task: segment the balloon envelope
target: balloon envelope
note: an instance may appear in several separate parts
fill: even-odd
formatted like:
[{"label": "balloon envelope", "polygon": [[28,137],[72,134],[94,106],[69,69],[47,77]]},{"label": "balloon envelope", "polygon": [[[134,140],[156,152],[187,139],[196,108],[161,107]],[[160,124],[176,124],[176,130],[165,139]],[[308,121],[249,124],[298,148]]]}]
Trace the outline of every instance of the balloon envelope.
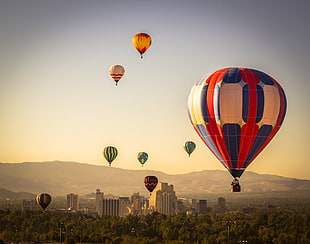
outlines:
[{"label": "balloon envelope", "polygon": [[137,156],[138,161],[142,164],[143,167],[144,162],[145,164],[148,159],[148,154],[145,152],[139,152]]},{"label": "balloon envelope", "polygon": [[192,124],[195,130],[201,138],[218,159],[229,171],[233,177],[240,177],[244,171],[249,165],[266,146],[276,134],[283,122],[286,111],[286,99],[284,91],[278,82],[268,75],[258,70],[243,68],[225,68],[205,76],[194,85],[190,93],[188,101],[188,113]]},{"label": "balloon envelope", "polygon": [[51,196],[49,194],[45,193],[41,193],[36,196],[36,201],[43,209],[44,211],[46,207],[50,204],[51,200]]},{"label": "balloon envelope", "polygon": [[125,70],[123,66],[119,65],[112,65],[109,69],[109,71],[110,75],[115,82],[117,86],[119,80],[121,79],[125,72]]},{"label": "balloon envelope", "polygon": [[133,45],[140,54],[142,59],[143,56],[143,53],[149,48],[152,42],[151,36],[145,33],[139,33],[135,35],[134,35],[132,39],[132,43]]},{"label": "balloon envelope", "polygon": [[152,192],[155,188],[156,187],[158,182],[158,178],[155,176],[146,176],[144,180],[145,186],[147,188],[149,192]]},{"label": "balloon envelope", "polygon": [[108,146],[106,147],[105,147],[103,151],[103,155],[108,162],[109,164],[110,167],[112,162],[115,158],[116,158],[118,154],[118,149],[113,146]]},{"label": "balloon envelope", "polygon": [[186,141],[184,147],[185,151],[188,153],[189,157],[191,153],[195,150],[196,146],[196,145],[195,143],[191,141],[187,141],[187,143]]}]

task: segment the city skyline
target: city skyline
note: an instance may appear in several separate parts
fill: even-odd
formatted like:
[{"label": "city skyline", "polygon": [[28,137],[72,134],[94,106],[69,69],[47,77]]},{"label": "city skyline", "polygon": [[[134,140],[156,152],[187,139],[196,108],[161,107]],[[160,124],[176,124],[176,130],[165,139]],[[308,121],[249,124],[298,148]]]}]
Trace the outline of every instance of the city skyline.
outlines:
[{"label": "city skyline", "polygon": [[[0,162],[7,163],[36,162],[59,160],[100,165],[108,165],[102,154],[103,148],[110,145],[118,148],[119,154],[110,167],[136,170],[143,169],[161,171],[170,174],[176,174],[224,168],[201,140],[192,127],[187,114],[187,98],[194,83],[206,74],[225,67],[250,67],[266,72],[278,81],[286,92],[288,108],[282,127],[277,135],[247,169],[262,174],[272,174],[310,180],[310,166],[307,161],[307,153],[309,130],[306,122],[310,119],[308,111],[310,86],[307,73],[310,62],[310,32],[308,27],[310,2],[301,0],[296,2],[270,1],[249,2],[245,0],[230,1],[159,1],[147,3],[143,1],[94,1],[87,2],[70,0],[47,2],[29,0],[25,1],[6,1],[1,3],[0,14],[0,29],[2,37],[0,48],[2,55],[0,62],[0,110],[1,114],[0,131]],[[131,43],[131,38],[138,32],[145,32],[151,35],[153,42],[142,59]],[[125,73],[116,87],[108,72],[109,66],[119,63],[125,67]],[[184,143],[190,140],[198,145],[189,158],[183,148]],[[142,168],[136,157],[139,152],[148,152],[149,159]]]}]

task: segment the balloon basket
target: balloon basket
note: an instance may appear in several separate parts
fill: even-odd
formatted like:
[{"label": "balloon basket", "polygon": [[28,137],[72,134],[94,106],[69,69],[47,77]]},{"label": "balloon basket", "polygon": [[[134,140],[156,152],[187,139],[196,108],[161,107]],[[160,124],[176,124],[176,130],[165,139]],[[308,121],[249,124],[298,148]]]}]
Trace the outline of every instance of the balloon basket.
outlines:
[{"label": "balloon basket", "polygon": [[241,188],[240,184],[235,184],[237,185],[231,185],[231,192],[241,192]]},{"label": "balloon basket", "polygon": [[234,179],[231,184],[231,192],[239,192],[241,191],[241,187],[239,183],[239,179],[237,177],[235,178]]}]

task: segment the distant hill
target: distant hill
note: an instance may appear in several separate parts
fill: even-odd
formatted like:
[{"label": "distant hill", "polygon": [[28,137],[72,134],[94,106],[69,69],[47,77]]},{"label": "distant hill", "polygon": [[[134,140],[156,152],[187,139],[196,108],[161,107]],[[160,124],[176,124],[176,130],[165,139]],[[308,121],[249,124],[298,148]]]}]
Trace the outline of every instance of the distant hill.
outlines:
[{"label": "distant hill", "polygon": [[[111,194],[121,196],[129,196],[134,192],[138,192],[142,195],[149,195],[143,184],[144,177],[148,175],[156,175],[160,182],[166,182],[173,185],[178,196],[191,194],[220,193],[228,193],[231,180],[231,176],[224,170],[208,170],[184,174],[170,175],[162,172],[149,170],[129,170],[112,167],[78,163],[74,162],[67,162],[53,161],[51,162],[36,162],[14,163],[0,163],[0,188],[4,188],[16,192],[29,192],[35,194],[42,192],[47,192],[55,196],[62,195],[73,192],[81,195],[92,193],[98,188],[106,194]],[[304,180],[284,177],[273,175],[259,174],[252,172],[245,172],[241,180],[242,192],[285,192],[310,191],[310,180]]]},{"label": "distant hill", "polygon": [[2,188],[0,188],[0,199],[33,199],[37,196],[36,195],[31,193],[25,192],[15,192]]}]

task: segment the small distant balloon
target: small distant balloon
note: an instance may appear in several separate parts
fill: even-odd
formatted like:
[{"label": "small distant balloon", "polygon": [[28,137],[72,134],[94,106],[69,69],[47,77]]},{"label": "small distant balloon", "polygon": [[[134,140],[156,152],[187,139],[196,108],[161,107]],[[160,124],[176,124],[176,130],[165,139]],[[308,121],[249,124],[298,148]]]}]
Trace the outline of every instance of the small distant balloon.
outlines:
[{"label": "small distant balloon", "polygon": [[118,153],[118,151],[116,147],[112,146],[108,146],[106,147],[105,147],[103,151],[103,155],[108,162],[109,164],[110,167],[111,165],[111,164],[116,157],[117,157]]},{"label": "small distant balloon", "polygon": [[148,154],[145,152],[139,152],[137,156],[138,161],[139,161],[142,166],[143,168],[143,166],[146,162],[148,159]]},{"label": "small distant balloon", "polygon": [[189,157],[194,150],[195,150],[196,146],[196,144],[195,143],[191,141],[187,141],[187,143],[186,141],[184,147],[185,151],[188,153]]},{"label": "small distant balloon", "polygon": [[123,66],[119,65],[112,65],[109,69],[110,76],[111,76],[114,81],[115,81],[117,87],[118,82],[123,76],[125,72],[125,70]]},{"label": "small distant balloon", "polygon": [[158,183],[158,178],[155,176],[146,176],[144,180],[144,182],[145,186],[150,193],[155,189]]},{"label": "small distant balloon", "polygon": [[132,39],[132,43],[133,45],[140,54],[141,58],[143,58],[143,55],[150,46],[152,42],[151,36],[145,33],[139,33],[135,35],[134,35]]},{"label": "small distant balloon", "polygon": [[49,194],[45,193],[41,193],[36,196],[36,201],[43,209],[44,211],[46,207],[50,204],[51,200],[51,196]]}]

